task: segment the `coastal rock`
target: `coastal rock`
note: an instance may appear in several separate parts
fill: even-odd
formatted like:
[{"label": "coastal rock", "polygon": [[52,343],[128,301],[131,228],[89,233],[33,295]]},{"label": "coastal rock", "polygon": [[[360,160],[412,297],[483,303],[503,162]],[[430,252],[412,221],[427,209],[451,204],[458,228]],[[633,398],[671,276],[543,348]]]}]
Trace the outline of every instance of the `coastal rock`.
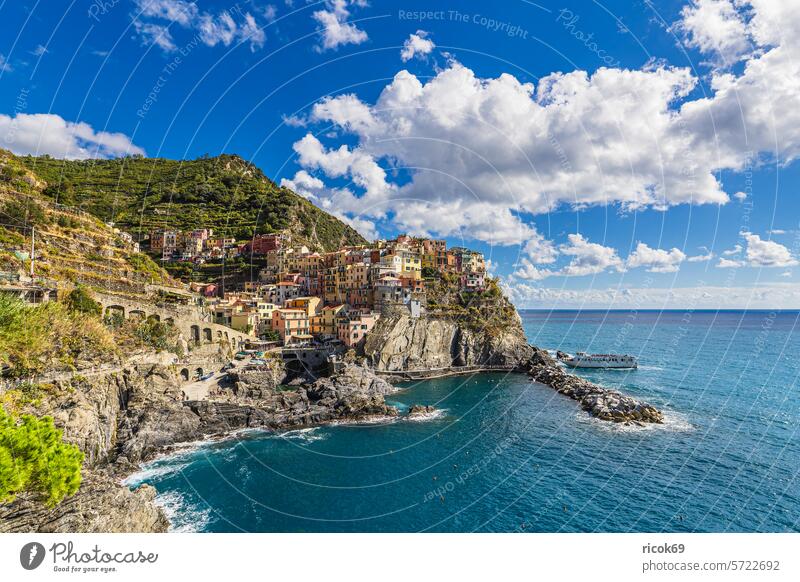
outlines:
[{"label": "coastal rock", "polygon": [[435,406],[429,405],[428,406],[422,405],[412,405],[409,409],[407,416],[410,419],[424,417],[428,416],[432,414],[437,410]]},{"label": "coastal rock", "polygon": [[0,533],[86,533],[97,532],[120,533],[158,533],[167,531],[169,523],[162,509],[154,503],[156,490],[146,484],[132,492],[104,473],[84,469],[83,481],[78,492],[50,510],[30,495],[23,495],[10,504],[0,506]]},{"label": "coastal rock", "polygon": [[381,318],[367,337],[363,350],[369,365],[378,371],[395,371],[437,369],[467,366],[498,366],[514,368],[523,366],[530,358],[533,350],[527,343],[518,314],[514,313],[513,321],[501,329],[480,329],[453,318],[431,315],[414,318],[406,313],[395,313]]},{"label": "coastal rock", "polygon": [[663,423],[663,413],[647,403],[642,403],[617,391],[602,388],[585,379],[566,373],[548,353],[535,347],[534,352],[529,361],[529,374],[536,381],[551,387],[558,392],[579,402],[583,410],[602,420],[620,423]]}]

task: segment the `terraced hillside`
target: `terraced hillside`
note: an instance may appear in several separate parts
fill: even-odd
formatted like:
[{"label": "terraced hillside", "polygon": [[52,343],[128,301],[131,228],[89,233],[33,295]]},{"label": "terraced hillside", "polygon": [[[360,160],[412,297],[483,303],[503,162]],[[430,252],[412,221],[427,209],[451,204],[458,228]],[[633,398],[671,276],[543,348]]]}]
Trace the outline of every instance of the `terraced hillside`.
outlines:
[{"label": "terraced hillside", "polygon": [[108,226],[95,216],[72,207],[55,203],[44,194],[48,184],[8,152],[0,149],[0,270],[9,273],[28,274],[30,267],[31,235],[35,232],[35,275],[61,283],[75,284],[80,283],[99,289],[141,294],[146,283],[177,285],[164,270],[143,253],[136,252],[134,244],[118,229]]},{"label": "terraced hillside", "polygon": [[198,228],[213,228],[218,236],[230,236],[242,241],[251,238],[254,233],[289,232],[295,241],[316,250],[333,250],[346,244],[362,244],[366,242],[355,230],[288,189],[279,187],[256,167],[234,154],[186,161],[136,157],[107,160],[60,160],[47,157],[20,157],[18,161],[48,183],[43,193],[52,200],[63,204],[76,206],[133,234],[144,233],[154,228],[171,227],[183,230]]}]

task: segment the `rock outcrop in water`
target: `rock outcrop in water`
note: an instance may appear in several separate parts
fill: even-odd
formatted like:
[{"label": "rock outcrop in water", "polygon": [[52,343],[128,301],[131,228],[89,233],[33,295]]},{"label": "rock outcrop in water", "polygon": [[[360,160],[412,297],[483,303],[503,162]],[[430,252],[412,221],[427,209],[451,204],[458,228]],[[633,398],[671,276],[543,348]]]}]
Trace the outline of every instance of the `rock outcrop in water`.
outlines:
[{"label": "rock outcrop in water", "polygon": [[501,328],[481,328],[456,318],[426,315],[414,319],[406,312],[398,312],[381,318],[368,336],[363,349],[368,364],[377,371],[400,371],[434,369],[469,366],[499,366],[512,368],[521,367],[529,360],[533,351],[526,341],[519,316],[514,312],[513,320]]},{"label": "rock outcrop in water", "polygon": [[602,388],[585,379],[566,373],[548,353],[537,348],[529,363],[529,374],[536,381],[546,385],[579,402],[582,408],[594,416],[602,420],[620,423],[663,423],[663,413],[647,403],[641,403],[630,397],[613,390]]}]

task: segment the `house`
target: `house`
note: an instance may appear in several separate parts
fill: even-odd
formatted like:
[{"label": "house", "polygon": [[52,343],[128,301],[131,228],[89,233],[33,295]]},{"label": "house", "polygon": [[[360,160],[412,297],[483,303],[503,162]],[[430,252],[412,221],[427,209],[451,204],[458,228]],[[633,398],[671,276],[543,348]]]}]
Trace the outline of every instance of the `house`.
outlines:
[{"label": "house", "polygon": [[374,326],[380,317],[380,315],[372,312],[366,313],[357,313],[353,312],[338,318],[337,329],[338,339],[342,341],[347,347],[354,348],[363,342],[369,332]]},{"label": "house", "polygon": [[320,307],[321,301],[320,297],[310,296],[302,297],[286,300],[284,307],[289,308],[303,309],[309,319],[318,313]]},{"label": "house", "polygon": [[337,320],[346,308],[344,304],[330,305],[323,307],[320,313],[311,318],[311,331],[312,335],[320,335],[333,337],[337,336]]},{"label": "house", "polygon": [[310,323],[306,310],[295,308],[280,308],[274,310],[272,316],[272,330],[277,332],[283,342],[286,343],[290,341],[293,336],[304,335],[310,335]]}]

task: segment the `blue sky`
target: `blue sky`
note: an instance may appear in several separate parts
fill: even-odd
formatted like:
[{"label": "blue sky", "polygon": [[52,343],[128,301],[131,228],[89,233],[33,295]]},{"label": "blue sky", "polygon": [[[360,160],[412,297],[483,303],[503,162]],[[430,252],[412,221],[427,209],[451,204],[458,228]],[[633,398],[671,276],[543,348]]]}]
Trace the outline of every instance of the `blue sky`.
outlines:
[{"label": "blue sky", "polygon": [[0,145],[20,153],[45,153],[62,157],[104,157],[136,153],[173,158],[235,152],[371,236],[391,236],[399,232],[426,233],[483,250],[519,307],[800,307],[797,261],[800,251],[800,202],[794,191],[800,172],[800,94],[791,80],[800,76],[800,8],[767,1],[692,0],[653,2],[524,2],[329,0],[318,2],[292,1],[52,0],[0,3]]}]

